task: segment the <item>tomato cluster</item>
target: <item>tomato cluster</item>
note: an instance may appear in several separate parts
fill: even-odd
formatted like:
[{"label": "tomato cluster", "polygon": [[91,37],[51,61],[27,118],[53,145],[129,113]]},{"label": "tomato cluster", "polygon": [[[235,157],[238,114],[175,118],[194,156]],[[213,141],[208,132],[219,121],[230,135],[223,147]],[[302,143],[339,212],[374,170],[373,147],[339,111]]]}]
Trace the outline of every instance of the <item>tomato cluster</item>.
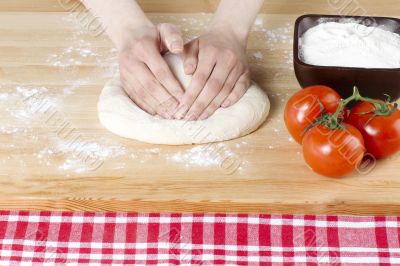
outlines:
[{"label": "tomato cluster", "polygon": [[[391,104],[381,101],[362,97],[356,89],[352,97],[342,100],[339,94],[331,88],[324,86],[312,86],[299,91],[290,98],[285,108],[284,119],[289,132],[298,143],[302,144],[305,161],[316,173],[331,177],[338,177],[346,175],[355,170],[361,163],[366,153],[371,157],[378,159],[386,158],[400,151],[400,111],[395,104]],[[345,107],[352,101],[358,102],[349,112]]]}]

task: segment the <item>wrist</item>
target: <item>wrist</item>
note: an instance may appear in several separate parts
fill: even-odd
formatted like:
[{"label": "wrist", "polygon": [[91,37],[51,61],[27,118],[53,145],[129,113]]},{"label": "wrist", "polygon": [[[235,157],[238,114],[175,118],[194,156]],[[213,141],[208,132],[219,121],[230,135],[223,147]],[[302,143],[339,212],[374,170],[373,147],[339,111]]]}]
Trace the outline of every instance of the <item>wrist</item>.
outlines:
[{"label": "wrist", "polygon": [[248,37],[250,32],[250,29],[246,27],[238,27],[238,26],[227,23],[223,23],[216,21],[214,21],[211,25],[208,32],[212,32],[221,35],[221,36],[228,35],[233,38],[240,43],[243,47],[247,46]]},{"label": "wrist", "polygon": [[152,29],[155,29],[155,25],[149,20],[145,19],[147,20],[138,21],[134,21],[128,22],[118,27],[118,29],[115,33],[115,38],[113,38],[113,40],[118,50],[121,51],[128,46],[140,36]]}]

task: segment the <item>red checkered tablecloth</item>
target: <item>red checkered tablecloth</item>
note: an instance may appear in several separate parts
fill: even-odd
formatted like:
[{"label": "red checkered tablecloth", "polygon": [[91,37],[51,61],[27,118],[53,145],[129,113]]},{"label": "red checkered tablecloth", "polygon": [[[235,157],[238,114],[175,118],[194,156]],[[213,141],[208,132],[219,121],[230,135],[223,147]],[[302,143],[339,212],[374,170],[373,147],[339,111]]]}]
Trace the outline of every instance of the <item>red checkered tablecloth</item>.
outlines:
[{"label": "red checkered tablecloth", "polygon": [[166,265],[391,265],[400,265],[400,217],[297,216],[283,215],[167,214],[42,212],[16,212],[0,211],[0,265]]}]

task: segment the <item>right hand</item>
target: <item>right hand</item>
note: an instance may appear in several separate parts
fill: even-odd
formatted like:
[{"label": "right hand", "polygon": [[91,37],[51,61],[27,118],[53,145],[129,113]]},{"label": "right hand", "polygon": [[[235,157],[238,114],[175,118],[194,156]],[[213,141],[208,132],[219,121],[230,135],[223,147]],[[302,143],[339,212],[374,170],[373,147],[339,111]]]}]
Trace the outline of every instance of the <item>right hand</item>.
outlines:
[{"label": "right hand", "polygon": [[171,24],[164,23],[157,26],[152,25],[148,25],[133,29],[128,30],[125,35],[126,37],[120,50],[119,54],[119,58],[121,81],[125,91],[134,102],[143,110],[152,115],[158,115],[167,119],[171,119],[176,111],[180,100],[184,93],[183,89],[171,71],[161,54],[162,52],[167,50],[172,53],[182,53],[184,44],[178,27]]}]

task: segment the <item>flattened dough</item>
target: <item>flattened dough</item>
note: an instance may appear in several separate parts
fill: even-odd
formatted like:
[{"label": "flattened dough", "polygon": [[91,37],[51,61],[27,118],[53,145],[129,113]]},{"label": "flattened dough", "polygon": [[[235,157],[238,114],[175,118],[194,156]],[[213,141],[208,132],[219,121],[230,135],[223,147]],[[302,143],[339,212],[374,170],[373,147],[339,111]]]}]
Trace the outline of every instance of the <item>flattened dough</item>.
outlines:
[{"label": "flattened dough", "polygon": [[[108,82],[103,89],[98,104],[98,112],[99,118],[104,127],[115,134],[124,137],[155,144],[181,145],[188,144],[198,144],[222,141],[233,139],[246,135],[256,130],[265,120],[268,115],[270,107],[270,103],[267,94],[259,87],[253,83],[244,96],[234,105],[225,109],[220,107],[208,120],[198,121],[168,120],[157,116],[152,116],[148,114],[136,105],[132,101],[125,93],[119,80],[119,77]],[[180,56],[168,54],[165,58],[173,72],[184,88],[188,87],[191,77],[184,74],[183,65]]]}]

